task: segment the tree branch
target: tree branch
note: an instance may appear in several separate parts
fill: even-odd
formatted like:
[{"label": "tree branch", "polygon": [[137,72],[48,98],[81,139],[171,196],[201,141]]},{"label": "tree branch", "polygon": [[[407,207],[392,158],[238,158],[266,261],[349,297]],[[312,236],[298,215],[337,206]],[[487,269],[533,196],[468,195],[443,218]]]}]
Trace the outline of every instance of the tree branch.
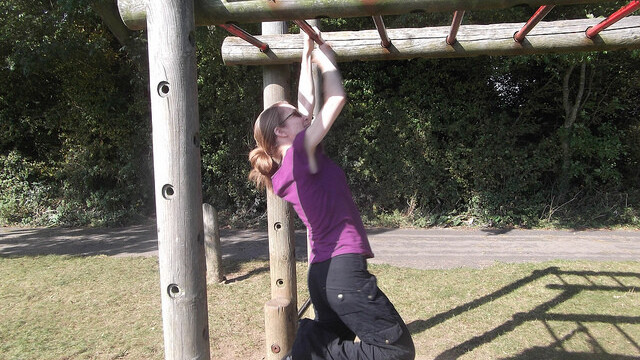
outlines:
[{"label": "tree branch", "polygon": [[571,115],[571,105],[569,101],[569,81],[572,73],[575,67],[575,64],[572,64],[565,74],[563,78],[563,83],[562,87],[563,93],[563,105],[565,112],[565,120],[564,125],[567,129],[572,124],[568,123]]},{"label": "tree branch", "polygon": [[577,114],[581,106],[582,101],[584,93],[585,86],[586,80],[586,62],[582,61],[581,63],[579,83],[578,91],[576,95],[575,100],[573,107],[571,116],[574,123],[577,116]]}]

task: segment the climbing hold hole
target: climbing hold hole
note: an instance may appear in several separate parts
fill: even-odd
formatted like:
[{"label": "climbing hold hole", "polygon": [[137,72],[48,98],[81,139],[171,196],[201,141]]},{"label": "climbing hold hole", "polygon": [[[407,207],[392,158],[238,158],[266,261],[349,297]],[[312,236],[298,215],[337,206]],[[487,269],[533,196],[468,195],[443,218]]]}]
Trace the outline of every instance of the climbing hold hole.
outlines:
[{"label": "climbing hold hole", "polygon": [[170,284],[168,287],[167,292],[168,290],[168,294],[171,298],[175,298],[177,297],[181,294],[181,290],[178,285],[174,284]]},{"label": "climbing hold hole", "polygon": [[199,133],[196,133],[193,138],[193,142],[196,147],[200,147],[200,138]]},{"label": "climbing hold hole", "polygon": [[277,279],[276,282],[276,286],[279,287],[283,287],[284,285],[284,280],[282,279]]},{"label": "climbing hold hole", "polygon": [[169,200],[174,196],[175,192],[173,186],[169,184],[167,184],[163,186],[162,191],[162,195],[165,199]]},{"label": "climbing hold hole", "polygon": [[158,84],[158,88],[157,90],[160,97],[167,97],[170,90],[170,86],[168,82],[166,81],[162,81]]},{"label": "climbing hold hole", "polygon": [[276,222],[274,225],[274,229],[277,231],[281,230],[283,226],[281,222]]}]

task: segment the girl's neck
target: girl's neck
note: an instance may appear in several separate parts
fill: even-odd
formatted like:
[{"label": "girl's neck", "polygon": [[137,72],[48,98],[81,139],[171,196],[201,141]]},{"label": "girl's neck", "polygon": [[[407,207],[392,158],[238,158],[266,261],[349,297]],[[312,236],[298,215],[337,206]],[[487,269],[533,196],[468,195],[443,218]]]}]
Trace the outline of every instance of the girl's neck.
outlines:
[{"label": "girl's neck", "polygon": [[279,149],[279,152],[280,158],[276,160],[280,163],[284,157],[288,149],[291,148],[292,144],[283,144],[285,145],[280,145],[278,149]]}]

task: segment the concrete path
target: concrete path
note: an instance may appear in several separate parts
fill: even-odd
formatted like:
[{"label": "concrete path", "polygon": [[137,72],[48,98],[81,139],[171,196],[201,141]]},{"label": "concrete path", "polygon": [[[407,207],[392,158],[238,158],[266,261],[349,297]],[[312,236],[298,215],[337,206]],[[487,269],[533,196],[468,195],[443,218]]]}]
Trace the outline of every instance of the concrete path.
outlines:
[{"label": "concrete path", "polygon": [[[482,268],[497,262],[534,262],[558,259],[603,261],[640,261],[640,230],[590,231],[464,229],[368,229],[370,241],[376,257],[370,262],[424,269],[444,269],[460,267]],[[53,254],[68,255],[157,256],[157,238],[154,224],[119,228],[85,229],[17,228],[0,228],[0,256],[29,256]],[[266,231],[244,230],[221,230],[223,260],[241,261],[256,258],[268,259],[268,247]],[[298,259],[304,259],[306,255],[305,232],[299,230],[296,234],[296,250]]]},{"label": "concrete path", "polygon": [[640,231],[569,231],[547,230],[506,230],[478,229],[433,229],[427,230],[395,229],[388,231],[370,231],[370,240],[377,257],[371,261],[423,269],[439,269],[461,267],[473,267],[478,268],[488,266],[496,262],[518,263],[525,262],[536,262],[559,259],[571,260],[614,261],[640,261]]}]

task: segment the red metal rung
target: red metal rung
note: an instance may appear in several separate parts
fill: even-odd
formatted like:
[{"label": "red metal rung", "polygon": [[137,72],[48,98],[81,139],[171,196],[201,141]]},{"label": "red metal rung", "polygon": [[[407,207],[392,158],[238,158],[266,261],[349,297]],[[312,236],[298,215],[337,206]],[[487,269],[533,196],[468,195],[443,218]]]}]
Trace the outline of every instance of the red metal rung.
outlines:
[{"label": "red metal rung", "polygon": [[323,45],[323,42],[318,35],[314,29],[304,20],[294,20],[294,24],[295,22],[300,28],[303,31],[314,41],[319,45]]},{"label": "red metal rung", "polygon": [[218,25],[226,30],[230,33],[241,38],[246,41],[259,48],[261,52],[265,52],[269,49],[269,45],[259,40],[249,33],[237,26],[232,24],[222,24]]},{"label": "red metal rung", "polygon": [[526,23],[521,30],[514,34],[514,40],[519,43],[523,42],[527,34],[555,7],[555,5],[545,5],[540,7],[532,17]]},{"label": "red metal rung", "polygon": [[455,11],[454,14],[450,30],[450,32],[446,39],[446,43],[449,45],[454,45],[456,42],[457,33],[462,22],[465,11],[461,10],[463,11]]},{"label": "red metal rung", "polygon": [[381,38],[381,46],[385,48],[389,48],[391,45],[391,41],[388,36],[386,30],[382,17],[382,16],[377,15],[379,16],[373,16],[373,20]]},{"label": "red metal rung", "polygon": [[640,8],[640,1],[632,1],[620,9],[598,24],[596,26],[590,27],[586,30],[586,36],[590,39],[594,38],[600,32],[616,22]]}]

